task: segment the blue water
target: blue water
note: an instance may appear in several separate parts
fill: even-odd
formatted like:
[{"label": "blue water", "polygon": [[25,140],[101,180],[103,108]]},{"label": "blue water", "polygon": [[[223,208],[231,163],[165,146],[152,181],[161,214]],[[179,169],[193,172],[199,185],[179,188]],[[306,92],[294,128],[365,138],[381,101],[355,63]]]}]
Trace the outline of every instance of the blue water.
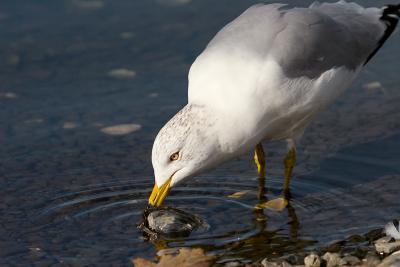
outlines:
[{"label": "blue water", "polygon": [[[51,266],[56,264],[78,266],[130,266],[131,257],[155,258],[157,250],[167,247],[201,247],[226,259],[258,260],[266,256],[277,257],[319,247],[355,234],[363,234],[399,216],[400,208],[396,205],[397,193],[400,188],[400,80],[398,73],[400,58],[400,35],[398,29],[366,68],[349,91],[315,121],[307,131],[299,148],[299,157],[292,185],[292,205],[282,213],[253,211],[258,185],[251,153],[183,184],[172,191],[166,203],[199,215],[210,224],[210,230],[194,233],[188,238],[167,241],[162,245],[146,241],[136,227],[152,186],[151,147],[155,136],[164,123],[186,103],[187,73],[191,63],[217,31],[255,1],[240,0],[194,0],[190,1],[166,0],[63,0],[21,1],[3,0],[0,5],[0,165],[0,266]],[[282,161],[286,146],[281,143],[266,144],[269,197],[277,195],[282,182]],[[142,128],[131,133],[117,136],[104,133],[104,128],[122,124],[138,124]],[[132,77],[122,78],[111,77],[108,72],[121,68],[133,71]],[[231,199],[226,196],[239,191],[249,191],[241,199]],[[361,1],[365,5],[383,6],[386,1]],[[297,5],[306,5],[311,1],[289,1]],[[373,82],[382,84],[368,89],[365,85]]]}]

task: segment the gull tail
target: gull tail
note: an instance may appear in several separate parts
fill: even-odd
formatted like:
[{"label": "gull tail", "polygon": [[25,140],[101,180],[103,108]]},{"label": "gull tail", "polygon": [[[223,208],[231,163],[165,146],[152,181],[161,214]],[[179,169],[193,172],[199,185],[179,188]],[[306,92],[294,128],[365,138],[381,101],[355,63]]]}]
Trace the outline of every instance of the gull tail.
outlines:
[{"label": "gull tail", "polygon": [[383,13],[379,20],[383,21],[386,25],[386,29],[383,36],[382,37],[379,41],[376,48],[375,49],[369,56],[364,64],[364,65],[368,63],[369,61],[377,52],[394,31],[397,25],[400,18],[400,4],[396,4],[398,5],[388,5],[382,8]]}]

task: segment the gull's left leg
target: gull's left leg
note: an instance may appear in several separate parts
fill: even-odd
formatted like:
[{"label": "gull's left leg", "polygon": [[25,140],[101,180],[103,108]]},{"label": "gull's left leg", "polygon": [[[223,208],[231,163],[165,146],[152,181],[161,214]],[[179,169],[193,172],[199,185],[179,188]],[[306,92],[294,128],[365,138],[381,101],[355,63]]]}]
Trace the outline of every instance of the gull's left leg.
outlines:
[{"label": "gull's left leg", "polygon": [[294,140],[290,139],[288,141],[288,152],[284,160],[284,168],[285,166],[284,175],[284,179],[282,197],[268,201],[264,203],[256,205],[256,208],[261,209],[265,209],[263,208],[280,211],[286,208],[288,204],[289,192],[289,188],[290,182],[292,175],[293,170],[296,160],[296,153],[295,144]]},{"label": "gull's left leg", "polygon": [[291,181],[293,169],[295,165],[296,161],[296,152],[295,143],[292,139],[288,139],[288,152],[284,160],[284,165],[285,169],[284,173],[284,177],[283,194],[284,198],[288,198],[289,192],[290,181]]}]

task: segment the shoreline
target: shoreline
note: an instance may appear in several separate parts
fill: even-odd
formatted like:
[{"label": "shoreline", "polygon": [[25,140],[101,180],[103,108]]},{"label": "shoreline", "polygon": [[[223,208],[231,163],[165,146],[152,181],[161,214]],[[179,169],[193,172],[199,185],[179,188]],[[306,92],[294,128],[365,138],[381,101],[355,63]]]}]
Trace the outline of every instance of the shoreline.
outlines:
[{"label": "shoreline", "polygon": [[136,258],[132,260],[133,266],[138,267],[177,267],[260,267],[337,267],[348,266],[371,267],[400,267],[400,240],[396,240],[392,237],[385,234],[385,229],[375,229],[363,235],[353,235],[342,241],[335,242],[330,245],[315,250],[302,253],[291,254],[286,256],[274,259],[265,258],[254,262],[235,260],[225,260],[215,255],[205,253],[201,248],[190,248],[170,249],[162,250],[157,253],[159,260],[154,262],[141,258]]}]

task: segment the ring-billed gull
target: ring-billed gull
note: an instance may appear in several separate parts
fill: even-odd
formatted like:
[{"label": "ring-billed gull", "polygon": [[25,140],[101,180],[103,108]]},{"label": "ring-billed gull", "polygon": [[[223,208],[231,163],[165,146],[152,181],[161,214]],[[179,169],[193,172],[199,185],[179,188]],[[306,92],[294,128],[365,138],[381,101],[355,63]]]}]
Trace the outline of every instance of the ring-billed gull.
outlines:
[{"label": "ring-billed gull", "polygon": [[381,8],[364,8],[357,4],[340,1],[336,3],[315,3],[307,8],[289,8],[282,4],[259,4],[251,7],[217,33],[208,45],[191,66],[189,74],[188,103],[161,129],[154,142],[152,153],[152,161],[155,178],[155,185],[149,199],[149,205],[158,206],[162,204],[170,189],[180,181],[198,174],[245,153],[255,148],[255,160],[260,178],[265,176],[265,162],[262,141],[288,140],[288,153],[284,161],[285,169],[283,191],[282,197],[258,205],[259,208],[283,209],[287,203],[287,195],[296,157],[295,145],[315,115],[327,108],[352,82],[363,67],[379,49],[395,29],[400,15],[400,5],[392,5]]}]

